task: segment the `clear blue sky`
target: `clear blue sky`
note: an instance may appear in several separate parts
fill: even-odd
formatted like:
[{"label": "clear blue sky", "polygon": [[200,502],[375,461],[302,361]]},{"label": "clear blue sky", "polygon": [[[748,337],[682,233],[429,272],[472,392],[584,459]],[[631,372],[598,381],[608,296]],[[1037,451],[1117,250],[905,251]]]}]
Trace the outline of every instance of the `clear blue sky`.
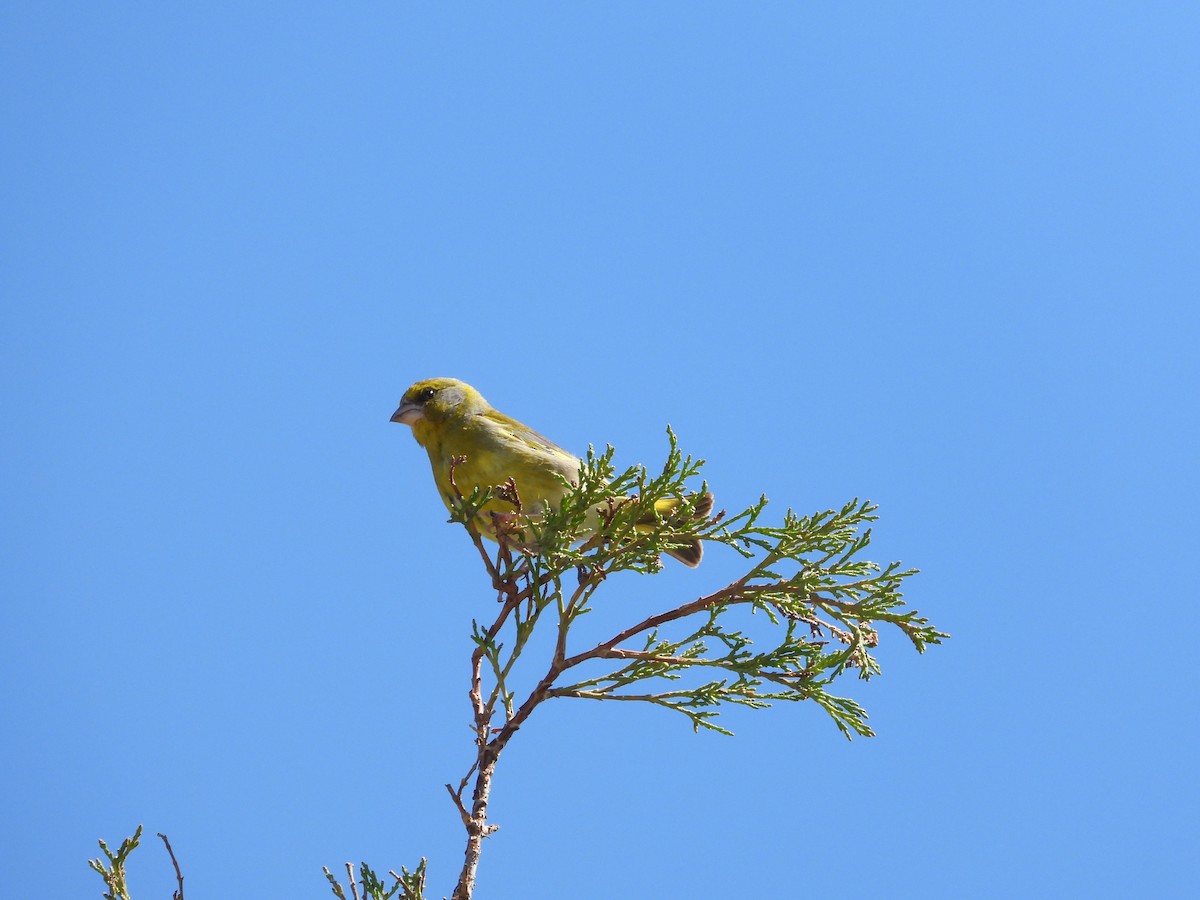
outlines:
[{"label": "clear blue sky", "polygon": [[[326,897],[320,866],[365,858],[383,870],[430,857],[432,896],[448,891],[461,860],[461,825],[442,788],[469,763],[467,664],[470,619],[495,609],[470,546],[441,510],[420,447],[388,417],[410,381],[450,373],[569,449],[613,443],[621,463],[660,463],[670,422],[731,510],[766,492],[777,511],[826,509],[858,494],[882,504],[875,553],[921,567],[909,598],[955,638],[919,658],[899,635],[886,635],[883,678],[851,687],[880,736],[847,744],[814,708],[729,715],[736,739],[697,734],[665,712],[559,703],[542,709],[501,760],[480,898],[873,896],[1182,896],[1198,877],[1194,642],[1200,212],[1200,12],[1171,3],[563,4],[7,3],[0,15],[0,364],[2,699],[0,835],[13,891],[76,898],[101,894],[84,860],[142,823],[172,837],[193,897]],[[715,548],[701,568],[613,586],[613,609],[683,602],[737,574],[737,560]],[[132,867],[138,900],[170,896],[166,854],[148,843]]]}]

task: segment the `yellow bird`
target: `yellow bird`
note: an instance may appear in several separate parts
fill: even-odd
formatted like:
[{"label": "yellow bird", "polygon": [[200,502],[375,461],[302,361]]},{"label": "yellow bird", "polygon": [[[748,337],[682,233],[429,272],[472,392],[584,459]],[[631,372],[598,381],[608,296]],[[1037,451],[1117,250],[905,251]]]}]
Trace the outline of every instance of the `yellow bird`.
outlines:
[{"label": "yellow bird", "polygon": [[[390,421],[410,426],[417,442],[427,450],[437,488],[448,509],[452,495],[451,462],[455,457],[465,457],[454,469],[454,483],[465,498],[476,488],[494,488],[513,478],[522,504],[522,513],[536,516],[543,511],[542,500],[556,506],[568,490],[555,476],[559,475],[576,484],[581,460],[522,423],[492,408],[478,391],[462,381],[450,378],[433,378],[414,383],[404,394]],[[690,567],[698,566],[703,553],[700,540],[693,540],[666,552]],[[712,511],[713,497],[707,493],[697,501],[690,515],[704,518]],[[512,513],[512,505],[494,496],[483,508],[483,513]],[[659,515],[668,515],[683,502],[678,498],[664,498],[655,504]],[[489,526],[490,516],[481,517],[481,533],[495,541],[494,526]]]}]

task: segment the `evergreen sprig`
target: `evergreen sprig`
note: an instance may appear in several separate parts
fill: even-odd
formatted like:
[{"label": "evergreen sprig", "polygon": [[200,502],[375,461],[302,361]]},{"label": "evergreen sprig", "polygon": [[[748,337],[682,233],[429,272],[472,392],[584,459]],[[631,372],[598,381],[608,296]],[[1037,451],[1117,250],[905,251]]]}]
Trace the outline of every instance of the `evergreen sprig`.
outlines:
[{"label": "evergreen sprig", "polygon": [[[760,709],[777,700],[814,700],[845,735],[873,735],[860,704],[828,692],[835,678],[851,668],[864,680],[881,671],[874,654],[881,624],[898,626],[920,652],[947,637],[916,611],[905,608],[901,585],[917,571],[892,563],[884,567],[861,557],[871,541],[877,506],[857,498],[838,508],[801,516],[788,509],[780,526],[761,525],[766,497],[732,516],[696,517],[691,514],[708,485],[692,485],[704,462],[680,453],[675,435],[668,429],[669,453],[660,474],[637,465],[616,473],[611,446],[602,453],[589,452],[580,469],[578,483],[556,510],[534,521],[517,518],[501,527],[502,546],[493,561],[474,528],[481,508],[495,496],[506,496],[519,514],[521,502],[514,492],[480,491],[458,499],[450,519],[470,530],[506,605],[493,628],[473,622],[473,636],[492,673],[494,686],[483,707],[490,717],[498,698],[509,721],[517,714],[510,682],[515,665],[544,609],[554,605],[558,616],[559,644],[566,648],[571,624],[591,610],[593,595],[607,576],[620,571],[658,572],[662,552],[694,539],[730,546],[747,558],[760,557],[742,577],[719,590],[649,618],[578,654],[562,654],[553,665],[555,680],[541,691],[544,696],[646,702],[684,713],[694,726],[730,733],[712,721],[725,703]],[[754,653],[751,638],[731,624],[740,605],[761,613],[781,629],[772,648]],[[558,676],[594,659],[621,663],[599,675],[558,684]],[[665,690],[655,688],[655,680],[679,681],[685,673],[719,669],[723,676]],[[661,636],[661,627],[695,617],[701,622],[690,634],[674,639]],[[656,501],[679,496],[689,499],[668,517],[656,512]],[[502,627],[512,613],[513,639],[501,641]],[[563,588],[570,573],[578,572],[575,586]],[[589,525],[599,519],[599,529],[587,537]]]},{"label": "evergreen sprig", "polygon": [[359,864],[357,878],[354,866],[348,861],[345,865],[351,894],[348,898],[338,878],[325,866],[323,871],[334,895],[341,900],[412,900],[424,900],[426,859],[422,858],[415,870],[411,872],[402,866],[400,873],[388,871],[393,881],[390,887],[364,862]]},{"label": "evergreen sprig", "polygon": [[[948,637],[904,603],[901,587],[917,571],[893,562],[884,567],[862,557],[871,542],[877,507],[860,499],[806,516],[787,510],[780,525],[763,524],[766,496],[735,514],[698,515],[708,484],[695,484],[704,462],[682,453],[670,428],[668,456],[660,473],[638,466],[616,471],[613,447],[584,457],[576,481],[558,507],[537,518],[524,516],[524,503],[545,498],[521,498],[513,482],[464,496],[454,488],[450,521],[462,524],[470,534],[501,601],[500,613],[489,626],[474,620],[471,693],[477,749],[476,759],[457,787],[446,785],[468,832],[466,860],[453,898],[470,898],[483,839],[497,828],[486,817],[492,775],[499,753],[538,705],[550,697],[644,703],[682,713],[694,727],[731,734],[714,720],[726,706],[762,709],[777,701],[811,700],[823,709],[845,737],[874,735],[860,703],[830,691],[836,679],[851,668],[864,680],[882,671],[874,654],[884,625],[898,627],[920,652]],[[653,574],[662,570],[661,554],[697,540],[731,547],[754,564],[739,578],[717,590],[648,617],[583,650],[573,647],[572,626],[594,608],[596,592],[609,576],[624,571]],[[517,664],[536,626],[548,612],[554,645],[543,675],[522,691],[516,687]],[[766,649],[756,649],[738,608],[760,615],[774,630]],[[500,546],[493,553],[486,548],[477,525],[488,514]],[[510,514],[483,513],[483,507],[497,497],[513,506]],[[659,500],[684,498],[664,515]],[[470,804],[463,796],[474,777]]]},{"label": "evergreen sprig", "polygon": [[132,836],[124,839],[116,853],[113,853],[103,839],[97,841],[108,862],[99,858],[88,860],[89,867],[101,875],[108,890],[102,896],[107,900],[130,900],[126,880],[126,865],[129,855],[139,844],[144,826],[139,825]]}]

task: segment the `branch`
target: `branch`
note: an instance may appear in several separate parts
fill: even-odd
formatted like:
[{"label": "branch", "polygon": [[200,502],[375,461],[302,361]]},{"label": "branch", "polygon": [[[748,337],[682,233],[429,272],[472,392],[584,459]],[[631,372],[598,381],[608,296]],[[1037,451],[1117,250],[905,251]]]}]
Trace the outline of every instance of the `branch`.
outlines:
[{"label": "branch", "polygon": [[[872,736],[862,705],[829,692],[836,679],[851,668],[863,679],[881,671],[872,653],[880,641],[879,624],[898,627],[919,651],[948,637],[915,611],[905,608],[900,586],[916,572],[892,563],[884,569],[861,556],[871,542],[877,507],[859,499],[803,517],[787,509],[781,525],[763,525],[766,497],[730,516],[723,510],[711,516],[712,498],[706,483],[694,484],[703,462],[681,453],[669,428],[669,452],[660,474],[637,465],[618,473],[613,464],[614,449],[588,453],[574,481],[558,478],[565,493],[559,500],[535,497],[541,516],[527,516],[514,480],[462,494],[454,476],[464,457],[450,461],[450,519],[464,525],[502,605],[490,626],[473,621],[469,695],[475,741],[475,756],[457,788],[445,785],[466,831],[466,851],[452,900],[471,900],[484,839],[498,830],[487,813],[498,758],[536,709],[549,698],[647,703],[686,715],[693,726],[731,734],[713,720],[729,705],[758,710],[781,700],[817,702],[844,735]],[[742,576],[720,588],[652,614],[585,649],[572,648],[571,632],[578,619],[592,610],[600,586],[618,572],[658,573],[663,553],[694,547],[698,541],[730,547],[752,562]],[[554,631],[547,660],[520,663],[543,612],[553,607]],[[748,613],[762,613],[776,637],[760,652],[736,624]],[[564,685],[564,674],[588,662],[601,668],[598,673]],[[504,722],[492,728],[499,704],[504,709]],[[497,500],[511,505],[514,512],[496,512]],[[574,587],[564,587],[572,569],[579,574]],[[498,543],[492,551],[483,544],[484,534]],[[690,564],[700,557],[695,550],[686,555]]]},{"label": "branch", "polygon": [[178,885],[178,890],[173,892],[172,896],[172,900],[184,900],[184,892],[183,885],[184,877],[167,836],[160,832],[156,834],[163,842],[169,855],[175,871]]}]

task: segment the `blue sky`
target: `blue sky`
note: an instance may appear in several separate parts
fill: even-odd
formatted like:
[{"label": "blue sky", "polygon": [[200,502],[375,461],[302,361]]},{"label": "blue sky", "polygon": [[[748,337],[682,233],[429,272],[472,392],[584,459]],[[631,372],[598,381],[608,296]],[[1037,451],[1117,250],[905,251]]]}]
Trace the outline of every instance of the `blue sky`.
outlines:
[{"label": "blue sky", "polygon": [[[669,422],[729,510],[767,493],[776,509],[820,510],[862,495],[882,504],[874,552],[922,568],[908,598],[954,638],[923,656],[886,634],[883,677],[848,689],[869,708],[878,738],[846,743],[815,708],[728,714],[735,739],[699,734],[664,712],[559,702],[541,709],[500,760],[479,897],[758,897],[855,891],[890,897],[1184,895],[1196,879],[1196,719],[1190,651],[1195,543],[1200,164],[1200,14],[1182,4],[202,4],[8,4],[0,14],[0,264],[2,700],[0,836],[15,874],[63,897],[100,896],[85,860],[141,823],[172,838],[193,896],[323,897],[321,866],[365,859],[384,870],[429,856],[431,896],[448,892],[462,857],[461,825],[443,790],[471,758],[467,688],[470,619],[495,609],[470,545],[445,519],[419,446],[387,416],[412,380],[450,373],[473,383],[497,406],[577,452],[611,442],[621,463],[661,463]],[[612,614],[690,599],[739,575],[736,557],[713,548],[700,568],[612,585]],[[164,852],[147,843],[133,863],[135,897],[168,897],[173,880]]]}]

